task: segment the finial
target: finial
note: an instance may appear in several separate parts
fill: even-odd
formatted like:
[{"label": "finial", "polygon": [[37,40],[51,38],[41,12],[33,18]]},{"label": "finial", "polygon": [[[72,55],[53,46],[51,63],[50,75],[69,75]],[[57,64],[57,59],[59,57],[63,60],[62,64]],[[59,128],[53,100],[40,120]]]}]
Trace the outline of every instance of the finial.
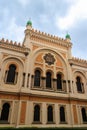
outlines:
[{"label": "finial", "polygon": [[71,40],[71,38],[67,30],[67,33],[65,37],[67,39]]},{"label": "finial", "polygon": [[26,26],[28,26],[32,27],[32,23],[30,17],[29,20],[27,22]]}]

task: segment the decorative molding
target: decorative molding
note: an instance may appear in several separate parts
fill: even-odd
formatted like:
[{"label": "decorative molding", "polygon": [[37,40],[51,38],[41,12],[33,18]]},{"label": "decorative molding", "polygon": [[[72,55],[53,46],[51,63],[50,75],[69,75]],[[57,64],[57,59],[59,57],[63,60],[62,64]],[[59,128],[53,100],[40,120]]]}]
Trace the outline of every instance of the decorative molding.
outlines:
[{"label": "decorative molding", "polygon": [[30,30],[26,29],[25,32],[27,36],[29,33],[30,39],[34,40],[34,38],[36,42],[37,40],[35,39],[39,39],[39,42],[41,40],[45,42],[46,41],[47,42],[56,44],[67,48],[70,47],[72,47],[72,43],[68,41],[65,39],[52,35],[48,34],[44,32],[42,32],[38,30],[32,29]]},{"label": "decorative molding", "polygon": [[46,53],[44,57],[43,57],[45,61],[48,65],[50,65],[54,64],[55,60],[54,56],[50,53],[47,54]]},{"label": "decorative molding", "polygon": [[78,66],[87,68],[87,60],[79,59],[81,58],[72,57],[72,59],[69,59],[69,62],[71,66],[76,65]]},{"label": "decorative molding", "polygon": [[23,53],[27,56],[29,53],[30,49],[26,48],[22,45],[20,44],[22,43],[18,43],[18,45],[15,41],[13,44],[13,41],[4,40],[4,39],[3,37],[0,41],[0,47],[6,49],[13,50],[11,51],[16,51],[22,53]]}]

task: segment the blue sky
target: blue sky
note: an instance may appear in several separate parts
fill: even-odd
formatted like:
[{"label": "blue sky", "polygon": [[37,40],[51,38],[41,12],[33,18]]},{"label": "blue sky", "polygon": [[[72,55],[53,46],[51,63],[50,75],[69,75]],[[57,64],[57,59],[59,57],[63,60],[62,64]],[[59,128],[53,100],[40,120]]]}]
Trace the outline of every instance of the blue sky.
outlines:
[{"label": "blue sky", "polygon": [[28,20],[30,17],[34,28],[44,32],[48,33],[64,38],[67,32],[70,34],[71,38],[71,42],[73,43],[72,50],[72,55],[83,59],[87,59],[87,0],[1,0],[0,3],[0,39],[4,38],[7,39],[15,41],[20,42],[22,43],[24,36],[24,31]]}]

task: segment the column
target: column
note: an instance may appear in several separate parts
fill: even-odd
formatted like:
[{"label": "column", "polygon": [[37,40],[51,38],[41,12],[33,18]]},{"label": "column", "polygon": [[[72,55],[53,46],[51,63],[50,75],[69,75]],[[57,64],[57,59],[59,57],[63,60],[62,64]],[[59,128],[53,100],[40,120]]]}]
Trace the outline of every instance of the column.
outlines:
[{"label": "column", "polygon": [[5,84],[7,80],[8,71],[7,69],[5,72],[4,79]]},{"label": "column", "polygon": [[27,79],[27,89],[29,86],[29,80],[30,74],[28,72]]},{"label": "column", "polygon": [[68,80],[66,83],[66,92],[69,93],[69,91]]},{"label": "column", "polygon": [[78,93],[77,92],[77,86],[75,81],[73,82],[73,86],[74,94]]},{"label": "column", "polygon": [[85,93],[84,83],[81,83],[82,93]]},{"label": "column", "polygon": [[24,85],[25,88],[27,88],[27,81],[28,73],[25,73]]},{"label": "column", "polygon": [[68,87],[70,93],[71,91],[71,89],[70,80],[68,80]]},{"label": "column", "polygon": [[42,79],[42,85],[41,85],[44,90],[46,88],[46,84],[45,81],[46,83],[46,78],[44,77],[40,78]]},{"label": "column", "polygon": [[62,90],[66,92],[67,92],[66,80],[63,80],[62,83]]},{"label": "column", "polygon": [[55,124],[58,125],[59,124],[59,120],[58,117],[59,119],[58,114],[59,116],[58,109],[58,104],[55,104]]},{"label": "column", "polygon": [[16,102],[18,103],[18,107],[17,116],[16,125],[15,123],[16,127],[17,128],[19,124],[20,115],[21,105],[21,101]]},{"label": "column", "polygon": [[13,116],[14,112],[13,114],[14,110],[14,102],[13,100],[11,107],[11,115],[10,120],[10,124],[12,124]]},{"label": "column", "polygon": [[53,79],[53,90],[55,90],[56,92],[57,88],[57,79]]},{"label": "column", "polygon": [[42,107],[42,124],[46,124],[47,122],[47,107],[45,102],[43,102]]},{"label": "column", "polygon": [[18,72],[16,72],[15,75],[15,79],[14,84],[18,83],[17,82],[18,76]]},{"label": "column", "polygon": [[0,118],[1,116],[2,109],[1,100],[0,101]]},{"label": "column", "polygon": [[60,104],[58,104],[58,124],[60,124],[60,109],[59,111],[60,107]]},{"label": "column", "polygon": [[34,75],[32,75],[31,78],[31,88],[35,87],[34,86]]},{"label": "column", "polygon": [[73,81],[71,81],[71,93],[74,93]]},{"label": "column", "polygon": [[78,119],[78,123],[81,124],[82,122],[81,113],[81,109],[79,105],[77,106],[78,112],[77,110]]},{"label": "column", "polygon": [[23,73],[23,75],[22,86],[23,88],[25,85],[25,75],[27,74]]}]

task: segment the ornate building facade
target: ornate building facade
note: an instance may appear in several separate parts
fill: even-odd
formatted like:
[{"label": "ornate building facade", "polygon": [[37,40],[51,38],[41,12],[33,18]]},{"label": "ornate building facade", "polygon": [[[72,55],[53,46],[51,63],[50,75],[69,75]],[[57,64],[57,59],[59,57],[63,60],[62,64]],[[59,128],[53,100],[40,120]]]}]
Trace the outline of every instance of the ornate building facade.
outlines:
[{"label": "ornate building facade", "polygon": [[71,51],[72,45],[69,34],[67,34],[65,39],[60,38],[43,32],[38,31],[33,29],[31,21],[28,21],[26,27],[24,40],[22,44],[13,43],[13,41],[4,40],[4,39],[0,40],[0,126],[4,126],[23,127],[87,127],[87,61],[72,57]]}]

